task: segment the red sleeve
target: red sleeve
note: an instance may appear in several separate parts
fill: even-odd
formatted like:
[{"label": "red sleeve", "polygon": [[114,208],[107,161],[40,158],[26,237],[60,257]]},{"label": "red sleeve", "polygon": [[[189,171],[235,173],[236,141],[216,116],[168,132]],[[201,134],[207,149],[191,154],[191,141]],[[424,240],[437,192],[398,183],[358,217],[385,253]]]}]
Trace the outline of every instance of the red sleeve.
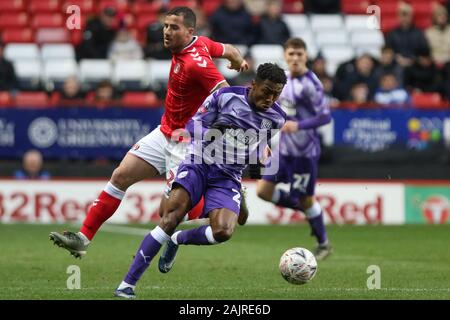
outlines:
[{"label": "red sleeve", "polygon": [[224,44],[220,43],[221,42],[216,42],[212,40],[207,37],[201,36],[200,38],[207,47],[208,51],[212,58],[217,58],[222,57],[225,52],[225,48]]},{"label": "red sleeve", "polygon": [[210,93],[217,85],[225,80],[224,76],[218,71],[215,65],[212,60],[204,56],[201,61],[193,64],[192,69],[192,73],[193,77],[200,85],[202,87]]}]

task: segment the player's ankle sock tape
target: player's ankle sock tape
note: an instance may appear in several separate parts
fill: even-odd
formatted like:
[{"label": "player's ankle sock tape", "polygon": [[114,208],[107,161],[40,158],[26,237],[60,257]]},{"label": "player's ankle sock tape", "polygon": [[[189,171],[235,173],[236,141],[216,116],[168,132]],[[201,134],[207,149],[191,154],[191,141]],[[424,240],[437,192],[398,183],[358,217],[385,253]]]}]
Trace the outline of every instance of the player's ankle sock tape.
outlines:
[{"label": "player's ankle sock tape", "polygon": [[153,238],[161,244],[163,244],[166,242],[170,239],[170,236],[165,233],[165,232],[158,226],[154,228],[150,233]]},{"label": "player's ankle sock tape", "polygon": [[125,194],[125,191],[123,191],[114,186],[111,182],[108,182],[105,188],[104,189],[105,192],[107,193],[111,196],[117,198],[117,199],[122,200]]}]

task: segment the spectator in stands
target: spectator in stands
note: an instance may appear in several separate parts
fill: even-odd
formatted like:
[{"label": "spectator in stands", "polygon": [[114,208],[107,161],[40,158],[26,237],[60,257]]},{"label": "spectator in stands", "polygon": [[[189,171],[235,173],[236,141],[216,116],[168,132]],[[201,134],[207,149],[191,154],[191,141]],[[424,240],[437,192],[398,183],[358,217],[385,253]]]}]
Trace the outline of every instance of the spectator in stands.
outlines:
[{"label": "spectator in stands", "polygon": [[14,178],[22,180],[27,179],[38,179],[47,180],[51,177],[50,173],[43,169],[43,157],[41,153],[37,150],[29,150],[24,154],[22,164],[22,169],[18,170],[14,172]]},{"label": "spectator in stands", "polygon": [[431,49],[433,59],[436,64],[441,67],[447,62],[450,61],[450,25],[448,25],[448,13],[445,7],[441,5],[436,5],[433,9],[433,25],[425,31],[425,35],[427,39]]},{"label": "spectator in stands", "polygon": [[427,46],[427,41],[422,31],[416,28],[413,24],[413,11],[412,6],[403,2],[399,4],[398,11],[399,27],[390,32],[386,36],[386,44],[392,48],[396,54],[396,60],[402,67],[410,66],[414,61],[415,53],[417,49],[422,47]]},{"label": "spectator in stands", "polygon": [[414,90],[418,90],[424,92],[439,92],[441,88],[441,79],[439,71],[433,61],[431,55],[430,49],[426,46],[417,50],[417,58],[413,65],[409,66],[405,70],[404,76],[405,86],[409,91]]},{"label": "spectator in stands", "polygon": [[339,13],[340,13],[341,10],[340,5],[340,0],[305,0],[304,3],[304,9],[306,13],[324,14]]},{"label": "spectator in stands", "polygon": [[447,62],[443,69],[443,94],[446,99],[450,102],[450,62]]},{"label": "spectator in stands", "polygon": [[108,58],[112,60],[122,60],[142,59],[144,55],[141,47],[139,44],[128,31],[124,26],[118,32],[115,38],[111,44],[108,54]]},{"label": "spectator in stands", "polygon": [[108,50],[117,32],[116,27],[117,23],[116,18],[116,10],[112,7],[106,7],[99,16],[94,18],[88,22],[85,30],[83,34],[83,39],[77,51],[79,59],[89,58],[94,59],[106,59]]},{"label": "spectator in stands", "polygon": [[362,82],[358,82],[358,83],[353,84],[351,88],[349,97],[348,101],[350,101],[353,105],[358,106],[366,104],[370,103],[369,102],[369,89],[366,83]]},{"label": "spectator in stands", "polygon": [[339,106],[339,100],[332,96],[333,90],[333,79],[329,76],[325,74],[321,74],[323,75],[318,76],[318,77],[321,82],[322,83],[325,96],[328,100],[329,105],[331,108],[335,108]]},{"label": "spectator in stands", "polygon": [[255,43],[256,39],[255,26],[252,20],[252,17],[245,7],[242,0],[224,0],[221,6],[214,12],[209,21],[212,31],[212,36],[214,40],[222,43],[241,44],[249,46]]},{"label": "spectator in stands", "polygon": [[380,84],[375,94],[374,99],[376,103],[387,106],[402,105],[408,104],[410,101],[410,97],[407,91],[402,87],[398,83],[395,74],[391,73],[386,73],[381,76],[380,80]]},{"label": "spectator in stands", "polygon": [[369,92],[369,99],[373,99],[372,98],[378,85],[378,79],[375,70],[376,66],[376,62],[369,54],[363,54],[355,59],[340,65],[336,73],[334,88],[335,96],[340,100],[348,100],[351,93],[351,89],[354,84],[360,83],[364,83],[367,85]]},{"label": "spectator in stands", "polygon": [[198,7],[197,9],[193,9],[194,12],[196,16],[196,34],[199,36],[203,36],[210,37],[211,35],[211,29],[207,18],[202,8]]},{"label": "spectator in stands", "polygon": [[244,58],[248,63],[249,67],[248,70],[241,72],[235,77],[229,80],[230,85],[235,86],[250,86],[253,79],[255,79],[256,74],[255,67],[255,62],[253,58],[249,52],[244,56]]},{"label": "spectator in stands", "polygon": [[389,73],[390,74],[394,74],[399,85],[403,85],[403,69],[400,65],[396,63],[394,50],[390,47],[385,45],[381,50],[381,55],[380,59],[379,64],[376,69],[377,76],[375,78],[380,79],[382,75]]},{"label": "spectator in stands", "polygon": [[166,7],[162,7],[158,13],[158,20],[148,25],[146,29],[146,44],[144,50],[146,57],[163,60],[166,59],[170,60],[173,57],[170,51],[164,48],[163,30],[164,26],[164,19],[166,15],[167,11]]},{"label": "spectator in stands", "polygon": [[57,93],[59,97],[57,99],[56,103],[69,104],[76,104],[84,102],[85,97],[85,93],[81,90],[81,86],[79,80],[75,76],[71,76],[66,79],[63,84],[61,92]]},{"label": "spectator in stands", "polygon": [[0,44],[0,91],[9,91],[14,89],[17,88],[17,79],[14,68],[13,64],[11,62],[4,58],[3,52],[4,50],[4,45],[1,41]]},{"label": "spectator in stands", "polygon": [[311,67],[312,70],[319,78],[324,77],[329,77],[329,76],[326,70],[326,61],[325,59],[320,52],[319,52],[316,57],[312,62]]},{"label": "spectator in stands", "polygon": [[95,92],[94,101],[93,101],[96,106],[101,108],[111,106],[117,105],[119,102],[119,96],[111,82],[109,80],[105,80],[101,82],[100,82],[97,87]]},{"label": "spectator in stands", "polygon": [[265,13],[261,17],[259,24],[258,38],[257,42],[263,44],[284,44],[286,40],[290,38],[290,31],[287,25],[283,20],[282,15],[282,3],[277,0],[267,0],[267,7]]}]

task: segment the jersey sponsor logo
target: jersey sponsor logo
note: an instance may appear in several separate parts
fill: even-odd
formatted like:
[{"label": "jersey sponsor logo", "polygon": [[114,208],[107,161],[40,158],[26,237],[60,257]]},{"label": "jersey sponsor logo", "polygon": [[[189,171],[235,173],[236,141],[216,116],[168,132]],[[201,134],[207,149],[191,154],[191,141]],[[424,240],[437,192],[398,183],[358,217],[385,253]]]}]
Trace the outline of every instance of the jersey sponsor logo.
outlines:
[{"label": "jersey sponsor logo", "polygon": [[174,66],[174,73],[177,74],[179,73],[181,67],[179,63],[175,63],[177,64]]},{"label": "jersey sponsor logo", "polygon": [[182,179],[184,178],[188,175],[188,171],[183,171],[179,173],[177,177],[178,179]]}]

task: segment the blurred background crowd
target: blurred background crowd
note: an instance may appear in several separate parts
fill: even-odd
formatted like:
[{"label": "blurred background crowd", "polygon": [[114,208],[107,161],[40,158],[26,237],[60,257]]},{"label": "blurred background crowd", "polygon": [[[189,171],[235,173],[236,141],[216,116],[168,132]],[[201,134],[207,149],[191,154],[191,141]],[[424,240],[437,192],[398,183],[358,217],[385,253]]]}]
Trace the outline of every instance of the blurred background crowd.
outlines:
[{"label": "blurred background crowd", "polygon": [[[448,19],[449,1],[412,0],[408,1],[384,0],[283,0],[89,0],[0,0],[0,105],[43,107],[55,105],[90,105],[101,107],[120,105],[159,107],[163,102],[171,55],[163,46],[162,30],[165,13],[174,6],[186,5],[194,9],[198,20],[197,34],[209,36],[218,41],[237,45],[253,66],[248,73],[238,74],[228,71],[222,62],[218,61],[219,68],[232,85],[246,85],[253,76],[256,66],[263,61],[272,60],[284,65],[281,44],[291,36],[301,37],[307,42],[311,68],[320,78],[333,107],[382,106],[448,106],[450,98],[450,27]],[[80,29],[69,29],[73,11],[66,11],[70,5],[77,5],[81,10]],[[378,6],[380,12],[368,10],[372,4]]]}]

